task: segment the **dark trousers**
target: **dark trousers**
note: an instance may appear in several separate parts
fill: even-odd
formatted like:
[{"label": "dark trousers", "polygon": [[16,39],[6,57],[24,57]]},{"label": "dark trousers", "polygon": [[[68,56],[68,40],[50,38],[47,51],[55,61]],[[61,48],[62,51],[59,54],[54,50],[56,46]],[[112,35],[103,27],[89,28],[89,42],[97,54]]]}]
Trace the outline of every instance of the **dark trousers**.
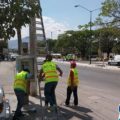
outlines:
[{"label": "dark trousers", "polygon": [[70,101],[71,95],[73,92],[74,100],[74,105],[78,105],[78,99],[77,90],[77,86],[74,86],[72,89],[69,85],[67,88],[67,97],[65,102],[66,106],[67,104],[68,106]]},{"label": "dark trousers", "polygon": [[24,99],[25,101],[24,97],[25,99],[25,92],[21,90],[17,90],[15,89],[14,91],[17,98],[17,107],[15,113],[14,117],[15,115],[15,117],[20,116],[22,112],[21,113],[21,108],[22,108],[25,102]]},{"label": "dark trousers", "polygon": [[50,106],[56,105],[56,98],[55,93],[55,89],[57,85],[57,82],[49,82],[51,83],[46,83],[45,86],[44,90],[45,96],[45,101],[50,103]]}]

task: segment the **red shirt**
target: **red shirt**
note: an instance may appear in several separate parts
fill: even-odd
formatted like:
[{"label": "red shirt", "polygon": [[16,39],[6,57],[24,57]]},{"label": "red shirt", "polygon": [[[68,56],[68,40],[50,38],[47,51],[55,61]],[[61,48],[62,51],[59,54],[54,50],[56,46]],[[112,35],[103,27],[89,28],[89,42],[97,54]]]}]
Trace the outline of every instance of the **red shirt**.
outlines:
[{"label": "red shirt", "polygon": [[74,76],[74,72],[71,70],[70,69],[70,74],[71,86],[73,86]]}]

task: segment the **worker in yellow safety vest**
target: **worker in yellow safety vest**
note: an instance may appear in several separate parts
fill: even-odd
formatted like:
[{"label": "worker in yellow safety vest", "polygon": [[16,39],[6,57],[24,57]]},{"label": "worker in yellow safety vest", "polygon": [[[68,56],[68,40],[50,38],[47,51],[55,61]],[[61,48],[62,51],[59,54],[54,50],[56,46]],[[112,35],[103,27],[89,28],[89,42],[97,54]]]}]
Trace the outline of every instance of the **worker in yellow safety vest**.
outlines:
[{"label": "worker in yellow safety vest", "polygon": [[[50,104],[51,109],[52,107],[56,106],[56,100],[55,93],[55,89],[57,85],[59,78],[59,76],[62,76],[62,72],[63,73],[61,69],[53,62],[52,61],[52,57],[49,53],[46,57],[45,63],[42,65],[39,76],[41,79],[44,75],[45,85],[44,90],[46,102],[47,100]],[[47,107],[47,104],[46,105]]]},{"label": "worker in yellow safety vest", "polygon": [[14,91],[17,98],[17,103],[18,101],[17,106],[13,119],[14,120],[19,120],[19,117],[24,115],[21,111],[21,109],[23,106],[25,102],[25,97],[27,93],[27,84],[28,80],[30,77],[30,73],[28,69],[26,68],[22,68],[24,69],[20,72],[16,74],[14,82],[14,86],[12,87],[14,87]]},{"label": "worker in yellow safety vest", "polygon": [[78,98],[77,91],[79,82],[78,75],[78,70],[76,68],[76,63],[77,62],[73,61],[72,60],[71,65],[69,76],[67,82],[68,85],[67,90],[67,97],[65,103],[65,105],[69,105],[70,101],[71,94],[73,93],[74,99],[74,105],[78,105]]}]

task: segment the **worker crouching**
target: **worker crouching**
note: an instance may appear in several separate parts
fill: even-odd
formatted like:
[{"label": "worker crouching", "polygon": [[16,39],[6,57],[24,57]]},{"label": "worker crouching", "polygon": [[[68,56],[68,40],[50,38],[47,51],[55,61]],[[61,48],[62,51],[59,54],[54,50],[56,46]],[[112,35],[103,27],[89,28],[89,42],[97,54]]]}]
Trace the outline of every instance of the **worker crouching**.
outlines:
[{"label": "worker crouching", "polygon": [[13,119],[14,120],[19,120],[19,116],[20,117],[25,115],[21,112],[21,107],[22,109],[23,105],[25,105],[25,99],[27,92],[27,85],[28,81],[30,78],[30,73],[28,69],[24,68],[23,69],[21,72],[17,73],[16,77],[15,75],[14,87],[14,91],[17,98],[17,103],[18,101],[17,106]]}]

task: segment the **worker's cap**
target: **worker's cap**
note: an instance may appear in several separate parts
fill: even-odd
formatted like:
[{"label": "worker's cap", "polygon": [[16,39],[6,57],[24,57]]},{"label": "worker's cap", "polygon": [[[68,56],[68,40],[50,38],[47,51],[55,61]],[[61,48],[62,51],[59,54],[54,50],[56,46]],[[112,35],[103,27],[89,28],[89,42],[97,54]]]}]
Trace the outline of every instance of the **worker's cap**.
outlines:
[{"label": "worker's cap", "polygon": [[47,61],[51,61],[52,59],[52,55],[48,54],[47,56],[46,54],[46,59]]},{"label": "worker's cap", "polygon": [[75,61],[71,61],[71,63],[70,61],[71,67],[75,68],[76,66],[76,62]]}]

